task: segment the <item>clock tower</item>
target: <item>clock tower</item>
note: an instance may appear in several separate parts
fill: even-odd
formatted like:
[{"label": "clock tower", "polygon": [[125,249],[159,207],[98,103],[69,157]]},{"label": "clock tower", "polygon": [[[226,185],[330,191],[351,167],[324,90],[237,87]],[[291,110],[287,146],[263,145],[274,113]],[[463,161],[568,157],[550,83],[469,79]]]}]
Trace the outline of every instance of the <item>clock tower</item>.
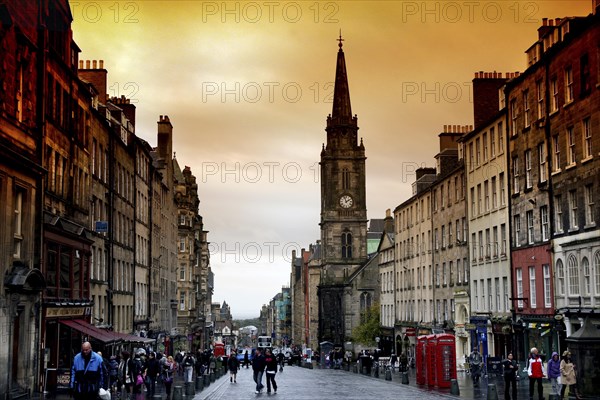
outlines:
[{"label": "clock tower", "polygon": [[342,343],[349,334],[349,327],[343,316],[349,309],[345,301],[349,277],[367,262],[367,223],[365,169],[365,148],[358,136],[357,117],[352,115],[347,74],[341,35],[340,34],[337,60],[332,112],[327,118],[326,132],[327,140],[322,149],[320,162],[321,180],[321,216],[320,220],[321,242],[321,278],[318,290],[319,298],[319,341],[330,341],[334,343]]}]

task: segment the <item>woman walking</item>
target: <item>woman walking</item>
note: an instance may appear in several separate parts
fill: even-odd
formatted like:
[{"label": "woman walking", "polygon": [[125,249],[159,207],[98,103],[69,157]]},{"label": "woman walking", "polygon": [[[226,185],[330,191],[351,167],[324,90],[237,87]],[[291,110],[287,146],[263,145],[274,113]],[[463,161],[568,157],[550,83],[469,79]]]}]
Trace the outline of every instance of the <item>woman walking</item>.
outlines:
[{"label": "woman walking", "polygon": [[560,364],[560,368],[562,384],[560,399],[563,400],[567,385],[569,388],[569,394],[571,395],[574,393],[577,400],[580,400],[581,398],[577,390],[576,383],[576,375],[575,371],[576,365],[572,363],[571,354],[568,350],[563,353],[563,359]]},{"label": "woman walking", "polygon": [[271,393],[271,386],[273,387],[274,393],[277,393],[277,385],[275,380],[275,376],[277,372],[278,363],[276,357],[272,353],[270,349],[267,349],[265,357],[266,367],[266,375],[267,389],[267,393]]},{"label": "woman walking", "polygon": [[171,389],[172,386],[174,373],[176,372],[176,364],[172,356],[168,356],[166,361],[163,363],[162,370],[163,383],[164,383],[167,396],[167,399],[170,399]]}]

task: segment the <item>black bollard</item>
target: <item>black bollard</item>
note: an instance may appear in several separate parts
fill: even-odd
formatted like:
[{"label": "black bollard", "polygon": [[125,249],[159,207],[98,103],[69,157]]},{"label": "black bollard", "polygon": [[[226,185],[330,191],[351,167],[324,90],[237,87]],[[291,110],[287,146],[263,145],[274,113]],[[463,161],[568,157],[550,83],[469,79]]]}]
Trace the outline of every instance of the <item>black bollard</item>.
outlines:
[{"label": "black bollard", "polygon": [[208,387],[210,384],[210,376],[208,374],[204,374],[203,377],[203,385],[204,387]]},{"label": "black bollard", "polygon": [[191,382],[186,382],[185,385],[185,395],[188,396],[192,396],[192,398],[195,394],[195,387],[193,383]]},{"label": "black bollard", "polygon": [[374,368],[373,375],[375,378],[379,378],[379,367],[377,366]]},{"label": "black bollard", "polygon": [[385,372],[385,380],[390,381],[392,380],[392,374],[390,369],[387,369]]},{"label": "black bollard", "polygon": [[215,375],[212,371],[209,376],[211,378],[209,378],[211,383],[214,383],[215,381]]},{"label": "black bollard", "polygon": [[451,394],[453,395],[460,396],[460,391],[457,379],[451,379]]},{"label": "black bollard", "polygon": [[409,382],[408,372],[402,372],[402,384],[407,384],[408,386]]},{"label": "black bollard", "polygon": [[495,384],[488,384],[487,399],[488,400],[498,400],[498,396],[497,389]]},{"label": "black bollard", "polygon": [[174,386],[173,389],[172,400],[183,400],[183,387],[181,386]]},{"label": "black bollard", "polygon": [[196,376],[195,387],[196,391],[202,391],[203,387],[203,377],[201,376]]}]

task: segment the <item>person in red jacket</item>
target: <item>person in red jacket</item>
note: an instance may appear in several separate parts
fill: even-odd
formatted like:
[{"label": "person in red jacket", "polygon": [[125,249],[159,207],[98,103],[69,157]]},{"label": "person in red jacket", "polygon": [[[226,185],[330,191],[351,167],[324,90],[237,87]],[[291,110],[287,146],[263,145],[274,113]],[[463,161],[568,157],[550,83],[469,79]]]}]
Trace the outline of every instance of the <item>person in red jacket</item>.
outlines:
[{"label": "person in red jacket", "polygon": [[529,390],[529,399],[533,400],[533,396],[535,383],[537,380],[538,386],[538,394],[539,400],[543,400],[543,393],[542,380],[545,376],[545,373],[542,359],[538,356],[538,349],[534,347],[531,350],[531,355],[528,361]]}]

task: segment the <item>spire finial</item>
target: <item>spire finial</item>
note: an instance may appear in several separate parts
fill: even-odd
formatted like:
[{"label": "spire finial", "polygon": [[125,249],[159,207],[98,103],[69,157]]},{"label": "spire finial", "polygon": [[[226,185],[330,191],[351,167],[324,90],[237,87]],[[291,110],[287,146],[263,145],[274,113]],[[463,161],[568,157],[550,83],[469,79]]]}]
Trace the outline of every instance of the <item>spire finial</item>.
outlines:
[{"label": "spire finial", "polygon": [[339,34],[339,38],[335,40],[339,41],[339,44],[338,45],[340,49],[340,51],[343,45],[342,42],[345,40],[342,37],[341,33],[341,29],[340,28]]}]

